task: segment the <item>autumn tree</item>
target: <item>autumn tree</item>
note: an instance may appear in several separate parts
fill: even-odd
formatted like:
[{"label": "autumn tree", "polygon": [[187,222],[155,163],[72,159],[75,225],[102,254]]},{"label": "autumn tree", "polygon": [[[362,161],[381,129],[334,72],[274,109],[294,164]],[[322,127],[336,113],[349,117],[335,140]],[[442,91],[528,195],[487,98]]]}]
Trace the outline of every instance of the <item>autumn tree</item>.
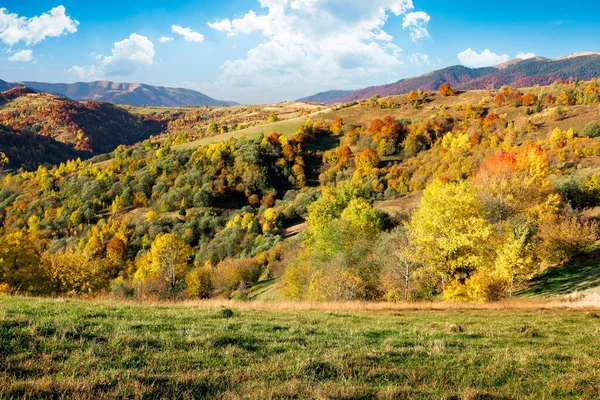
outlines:
[{"label": "autumn tree", "polygon": [[208,262],[203,265],[195,268],[187,274],[185,278],[186,288],[185,294],[187,298],[198,299],[205,299],[211,296],[214,286],[214,273],[213,268]]},{"label": "autumn tree", "polygon": [[541,257],[547,265],[560,265],[569,261],[572,257],[589,249],[598,239],[598,224],[584,219],[581,219],[574,215],[564,214],[547,214],[541,220],[537,234],[537,237],[540,241],[540,250]]},{"label": "autumn tree", "polygon": [[88,252],[70,249],[54,254],[44,253],[41,263],[53,285],[53,290],[55,294],[84,295],[91,296],[97,294],[103,289],[108,287],[110,280],[109,271],[104,260],[96,258]]},{"label": "autumn tree", "polygon": [[192,253],[188,244],[183,241],[180,237],[174,234],[160,234],[155,238],[147,255],[140,257],[137,262],[138,267],[133,280],[140,283],[149,278],[157,279],[166,282],[170,293],[174,295],[187,272],[189,259]]},{"label": "autumn tree", "polygon": [[376,260],[381,266],[380,287],[386,300],[390,301],[395,300],[401,300],[408,301],[411,297],[412,280],[414,272],[420,267],[414,255],[415,250],[411,243],[406,230],[402,228],[398,228],[393,231],[388,233],[383,233],[377,243],[377,247],[375,253]]},{"label": "autumn tree", "polygon": [[8,166],[9,161],[8,157],[2,152],[0,152],[0,172],[7,164]]},{"label": "autumn tree", "polygon": [[446,82],[439,86],[438,90],[439,94],[445,97],[453,96],[456,95],[456,91],[452,88],[449,82]]},{"label": "autumn tree", "polygon": [[25,232],[17,232],[0,235],[0,284],[4,284],[8,286],[11,291],[38,294],[44,294],[48,290],[47,285],[47,276],[40,267],[40,255],[38,250],[31,235]]},{"label": "autumn tree", "polygon": [[479,192],[491,217],[499,222],[519,213],[535,214],[540,206],[553,194],[551,181],[547,178],[550,176],[548,154],[537,145],[525,144],[513,152],[501,153],[491,157],[482,165],[474,180],[474,186]]},{"label": "autumn tree", "polygon": [[408,225],[409,238],[415,247],[417,256],[426,266],[430,266],[437,270],[444,282],[449,278],[463,283],[470,275],[485,264],[486,256],[485,243],[492,233],[492,228],[488,223],[482,213],[482,201],[478,198],[477,193],[468,182],[452,183],[444,184],[440,180],[436,180],[424,191],[424,195],[419,206],[413,215]]},{"label": "autumn tree", "polygon": [[331,132],[335,135],[339,135],[343,134],[344,129],[344,125],[345,125],[343,120],[342,117],[337,117],[336,119],[331,126]]},{"label": "autumn tree", "polygon": [[372,149],[367,149],[361,152],[355,154],[355,164],[357,172],[362,176],[370,174],[372,170],[378,166],[380,162],[380,159],[376,151]]},{"label": "autumn tree", "polygon": [[541,271],[539,259],[537,258],[534,237],[534,228],[530,222],[523,218],[508,222],[508,227],[506,235],[503,242],[497,249],[497,258],[495,264],[496,269],[500,275],[509,283],[509,297],[513,296],[515,285],[517,281],[523,282],[529,280],[537,273]]}]

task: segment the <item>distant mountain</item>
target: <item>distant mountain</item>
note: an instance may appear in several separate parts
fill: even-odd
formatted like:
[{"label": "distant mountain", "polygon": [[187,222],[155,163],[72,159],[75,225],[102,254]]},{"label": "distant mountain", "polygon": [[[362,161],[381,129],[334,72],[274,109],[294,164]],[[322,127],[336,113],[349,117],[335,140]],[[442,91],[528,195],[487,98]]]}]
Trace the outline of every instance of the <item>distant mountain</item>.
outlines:
[{"label": "distant mountain", "polygon": [[[537,85],[548,85],[559,79],[565,79],[572,77],[583,80],[588,80],[600,77],[600,52],[586,52],[563,57],[554,60],[538,57],[526,60],[516,59],[494,67],[478,68],[470,68],[463,66],[454,66],[439,70],[417,77],[401,80],[395,83],[381,86],[374,86],[335,97],[331,96],[321,102],[330,103],[346,102],[371,98],[375,95],[388,96],[408,93],[413,90],[434,91],[442,84],[448,82],[454,89],[471,90],[486,89],[491,87],[498,88],[504,85],[508,85],[516,87],[527,87]],[[314,96],[318,99],[319,94]]]},{"label": "distant mountain", "polygon": [[191,89],[172,88],[142,84],[122,83],[103,81],[85,83],[81,82],[70,84],[34,82],[27,81],[11,83],[0,80],[0,91],[4,91],[21,86],[26,86],[38,92],[44,92],[64,96],[76,101],[99,101],[120,104],[128,104],[136,106],[167,106],[171,107],[190,106],[213,106],[236,105],[239,103],[229,101],[219,101]]},{"label": "distant mountain", "polygon": [[339,98],[352,95],[356,91],[348,90],[331,90],[326,92],[322,92],[311,96],[296,100],[302,102],[315,103],[329,103],[334,101]]}]

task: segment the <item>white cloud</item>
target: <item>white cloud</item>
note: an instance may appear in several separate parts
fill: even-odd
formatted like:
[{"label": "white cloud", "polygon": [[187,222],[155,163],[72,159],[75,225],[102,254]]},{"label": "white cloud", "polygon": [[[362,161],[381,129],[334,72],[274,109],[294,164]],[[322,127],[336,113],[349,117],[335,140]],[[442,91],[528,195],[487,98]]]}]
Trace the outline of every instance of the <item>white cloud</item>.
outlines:
[{"label": "white cloud", "polygon": [[170,42],[174,40],[172,37],[166,37],[164,36],[159,39],[160,44],[161,43],[166,43]]},{"label": "white cloud", "polygon": [[402,25],[403,29],[410,29],[410,36],[413,41],[416,42],[421,39],[430,36],[430,35],[427,29],[427,26],[430,21],[430,17],[427,13],[423,12],[411,12],[404,17]]},{"label": "white cloud", "polygon": [[408,58],[411,63],[411,64],[418,65],[431,65],[431,63],[430,59],[428,55],[419,53],[415,53],[408,56]]},{"label": "white cloud", "polygon": [[80,80],[84,81],[98,79],[111,76],[127,76],[131,75],[144,66],[153,65],[155,52],[153,43],[146,37],[133,33],[126,39],[119,42],[115,42],[110,56],[94,55],[100,62],[96,65],[80,67],[81,66],[74,66],[69,70],[76,74]]},{"label": "white cloud", "polygon": [[[325,86],[358,87],[378,81],[390,81],[399,79],[399,70],[406,66],[401,49],[393,43],[393,37],[383,30],[390,18],[403,16],[415,8],[411,0],[258,0],[263,10],[259,12],[249,11],[241,18],[220,20],[207,24],[212,28],[232,36],[257,32],[264,36],[264,41],[248,52],[246,58],[224,62],[219,82],[220,86],[237,88],[260,87],[268,91],[271,98],[297,92],[302,95],[312,88],[321,88]],[[418,27],[423,27],[426,19],[417,13],[409,18],[411,37],[426,34]],[[249,91],[240,89],[242,95]]]},{"label": "white cloud", "polygon": [[61,5],[52,9],[48,12],[31,18],[20,17],[16,14],[9,14],[6,8],[0,8],[0,40],[10,46],[14,45],[22,41],[27,45],[33,45],[42,41],[48,37],[58,37],[64,34],[76,33],[79,22],[69,17],[66,13],[65,7]]},{"label": "white cloud", "polygon": [[487,67],[497,65],[506,62],[510,60],[510,56],[506,54],[500,55],[494,53],[487,49],[481,53],[478,53],[469,48],[468,49],[458,54],[458,58],[463,65],[470,67]]},{"label": "white cloud", "polygon": [[201,43],[204,41],[204,37],[202,34],[195,32],[191,29],[188,27],[184,28],[180,26],[176,25],[172,25],[172,33],[177,34],[183,36],[184,40],[190,42],[194,42]]},{"label": "white cloud", "polygon": [[9,58],[9,61],[18,62],[29,62],[33,61],[33,54],[32,50],[23,50],[16,53]]},{"label": "white cloud", "polygon": [[525,60],[537,57],[536,56],[536,54],[532,53],[517,52],[516,58],[518,58],[524,60]]}]

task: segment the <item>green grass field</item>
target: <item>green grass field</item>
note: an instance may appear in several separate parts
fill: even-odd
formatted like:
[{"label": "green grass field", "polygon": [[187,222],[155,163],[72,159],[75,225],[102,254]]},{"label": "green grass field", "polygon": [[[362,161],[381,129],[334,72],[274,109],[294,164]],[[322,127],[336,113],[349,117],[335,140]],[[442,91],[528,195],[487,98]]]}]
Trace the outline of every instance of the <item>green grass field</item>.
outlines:
[{"label": "green grass field", "polygon": [[233,139],[238,139],[244,137],[251,139],[258,137],[262,134],[266,135],[275,132],[291,137],[291,135],[297,131],[297,129],[309,119],[316,119],[330,112],[330,108],[314,113],[308,116],[294,118],[269,124],[255,126],[245,129],[205,138],[173,147],[176,149],[189,149],[198,147],[204,145],[223,142]]},{"label": "green grass field", "polygon": [[218,135],[201,139],[196,141],[185,143],[173,147],[180,150],[190,149],[209,144],[225,142],[231,139],[238,139],[244,137],[251,139],[258,137],[261,133],[267,135],[273,132],[280,133],[290,137],[307,118],[303,117],[290,120],[276,122],[271,124],[261,125],[237,131],[234,131]]},{"label": "green grass field", "polygon": [[0,297],[0,398],[192,398],[257,399],[270,398],[387,399],[422,398],[426,399],[597,398],[600,392],[600,317],[592,311],[541,308],[516,310],[474,309],[372,311],[357,311],[260,310],[241,305],[233,311],[208,305],[147,305]]}]

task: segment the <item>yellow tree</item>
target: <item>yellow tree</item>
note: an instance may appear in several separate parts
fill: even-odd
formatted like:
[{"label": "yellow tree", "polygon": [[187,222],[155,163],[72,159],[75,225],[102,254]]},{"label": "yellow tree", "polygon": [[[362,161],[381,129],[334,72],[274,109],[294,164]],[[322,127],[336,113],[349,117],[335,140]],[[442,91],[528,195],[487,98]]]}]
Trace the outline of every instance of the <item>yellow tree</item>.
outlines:
[{"label": "yellow tree", "polygon": [[273,232],[277,232],[279,226],[277,226],[280,216],[280,212],[273,208],[270,208],[264,211],[263,218],[264,216],[263,232],[268,233]]},{"label": "yellow tree", "polygon": [[373,238],[374,237],[381,232],[382,224],[382,219],[378,211],[366,200],[362,198],[357,198],[350,201],[347,206],[341,214],[341,220],[345,223],[347,235],[351,236],[353,238],[362,235]]},{"label": "yellow tree", "polygon": [[408,225],[409,236],[415,247],[418,259],[426,266],[435,268],[442,277],[442,284],[445,288],[445,278],[449,277],[458,281],[463,282],[484,263],[485,253],[485,243],[492,233],[492,228],[481,213],[482,203],[474,189],[467,182],[443,184],[440,180],[435,180],[425,191],[421,202]]},{"label": "yellow tree", "polygon": [[335,135],[340,135],[343,133],[344,127],[344,122],[342,118],[340,117],[338,117],[331,126],[331,132]]},{"label": "yellow tree", "polygon": [[355,165],[358,173],[362,176],[370,174],[374,168],[376,168],[380,162],[380,158],[375,150],[369,148],[361,152],[358,152],[355,156]]},{"label": "yellow tree", "polygon": [[185,276],[188,268],[188,262],[192,252],[191,248],[178,236],[174,234],[160,234],[155,238],[149,251],[145,257],[143,255],[138,261],[138,269],[134,277],[134,281],[141,282],[149,278],[156,278],[165,281],[173,294],[176,289]]},{"label": "yellow tree", "polygon": [[2,152],[0,152],[0,170],[1,172],[4,166],[8,165],[9,161],[8,157]]},{"label": "yellow tree", "polygon": [[32,293],[41,293],[45,291],[45,283],[47,279],[43,271],[40,267],[40,256],[37,248],[30,234],[23,232],[16,232],[3,235],[0,235],[0,284],[4,283],[9,286],[11,290]]},{"label": "yellow tree", "polygon": [[501,277],[510,282],[509,287],[509,297],[513,297],[514,287],[517,279],[522,280],[530,279],[538,272],[540,263],[536,258],[532,230],[529,224],[525,222],[518,222],[509,227],[504,243],[497,250],[496,268]]},{"label": "yellow tree", "polygon": [[54,254],[45,253],[42,258],[41,262],[52,282],[54,287],[54,291],[59,294],[78,295],[89,295],[97,293],[108,286],[110,281],[109,276],[109,272],[104,261],[93,257],[92,253],[85,251],[77,251],[69,249],[65,251]]}]

